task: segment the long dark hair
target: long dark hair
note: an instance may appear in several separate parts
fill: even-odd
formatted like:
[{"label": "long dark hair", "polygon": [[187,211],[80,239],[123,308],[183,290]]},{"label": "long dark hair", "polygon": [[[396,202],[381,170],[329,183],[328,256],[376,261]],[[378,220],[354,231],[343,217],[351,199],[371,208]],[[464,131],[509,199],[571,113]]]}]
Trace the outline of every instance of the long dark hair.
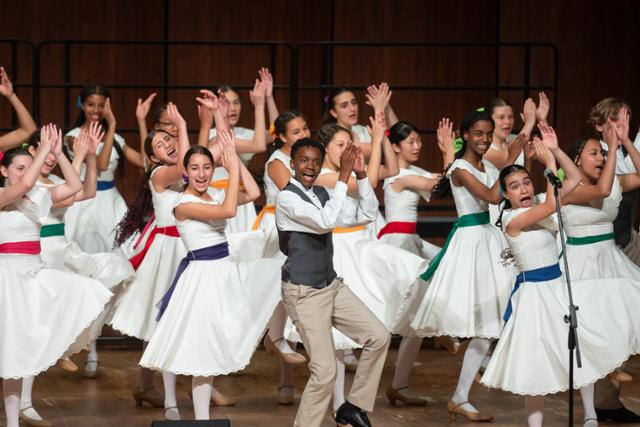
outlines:
[{"label": "long dark hair", "polygon": [[498,218],[494,225],[500,228],[502,227],[502,219],[504,210],[512,208],[511,202],[507,199],[503,195],[506,190],[506,178],[511,175],[518,172],[523,171],[527,174],[531,180],[531,175],[529,171],[524,167],[515,163],[504,168],[500,171],[499,178],[499,184],[500,188],[501,200],[499,204],[500,209]]},{"label": "long dark hair", "polygon": [[272,143],[273,148],[272,152],[283,147],[284,143],[279,137],[280,134],[286,134],[287,128],[288,123],[297,118],[305,119],[303,114],[296,110],[291,110],[285,111],[279,113],[278,117],[274,121],[275,134],[275,138],[273,144]]},{"label": "long dark hair", "polygon": [[322,124],[336,123],[337,119],[331,115],[330,110],[335,108],[335,98],[344,93],[351,92],[353,91],[343,87],[339,87],[331,90],[327,96],[323,99],[324,103],[322,122]]},{"label": "long dark hair", "polygon": [[[599,138],[592,136],[582,136],[575,141],[570,148],[568,152],[568,156],[577,164],[578,159],[582,153],[588,141],[592,140],[599,141]],[[603,149],[603,153],[605,157],[608,155],[607,150]]]},{"label": "long dark hair", "polygon": [[[95,84],[85,85],[82,90],[78,98],[78,107],[80,108],[87,98],[92,95],[100,95],[106,98],[111,98],[111,92],[107,87]],[[117,167],[119,176],[123,176],[124,172],[124,155],[122,147],[114,139],[113,147],[116,151],[118,155],[118,162]],[[86,121],[86,116],[84,110],[81,109],[76,119],[74,126],[78,128],[82,127]],[[108,129],[108,124],[105,118],[103,118],[100,123],[105,133]]]},{"label": "long dark hair", "polygon": [[[141,230],[145,223],[145,218],[153,209],[152,194],[149,185],[149,181],[153,171],[163,163],[152,163],[146,172],[142,183],[138,190],[133,204],[128,209],[126,213],[116,227],[115,232],[114,246],[119,247],[132,235],[137,231]],[[144,142],[144,152],[150,160],[153,153],[153,148],[152,143],[155,136],[159,133],[167,133],[163,131],[150,131],[147,136]]]},{"label": "long dark hair", "polygon": [[185,154],[183,161],[183,165],[185,169],[187,169],[189,162],[191,156],[198,154],[204,155],[208,157],[212,164],[214,164],[213,156],[210,150],[206,147],[196,145],[191,147]]},{"label": "long dark hair", "polygon": [[[461,158],[465,154],[467,146],[467,141],[464,136],[465,133],[468,133],[472,126],[479,121],[488,121],[493,125],[494,123],[490,115],[484,111],[476,111],[474,110],[466,115],[463,120],[460,127],[460,137],[462,141],[462,147],[455,154],[454,161]],[[451,185],[450,180],[447,176],[447,172],[449,171],[451,164],[444,169],[442,176],[434,188],[432,193],[433,197],[440,199],[449,197],[452,195],[451,190]]]}]

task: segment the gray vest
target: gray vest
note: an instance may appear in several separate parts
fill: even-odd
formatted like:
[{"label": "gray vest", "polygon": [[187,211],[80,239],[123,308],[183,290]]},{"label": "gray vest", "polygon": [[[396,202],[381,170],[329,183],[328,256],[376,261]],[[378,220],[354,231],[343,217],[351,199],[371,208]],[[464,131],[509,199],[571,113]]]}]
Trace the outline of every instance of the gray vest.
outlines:
[{"label": "gray vest", "polygon": [[[322,288],[328,286],[337,276],[333,268],[333,254],[332,233],[318,234],[282,230],[278,229],[280,250],[288,257],[282,267],[282,280],[298,284],[311,286],[315,288]],[[291,191],[297,194],[304,202],[313,204],[306,194],[296,185],[290,183],[281,191]],[[326,188],[313,186],[313,190],[323,207],[330,198]]]},{"label": "gray vest", "polygon": [[638,196],[638,190],[634,190],[623,194],[618,210],[618,214],[613,223],[615,236],[615,243],[623,248],[627,246],[630,240],[635,217],[635,212]]}]

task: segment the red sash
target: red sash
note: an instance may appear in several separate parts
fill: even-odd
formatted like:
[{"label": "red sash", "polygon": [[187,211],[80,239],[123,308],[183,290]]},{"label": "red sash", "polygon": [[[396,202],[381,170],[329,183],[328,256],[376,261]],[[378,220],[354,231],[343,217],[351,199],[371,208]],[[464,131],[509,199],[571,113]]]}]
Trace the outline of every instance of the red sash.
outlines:
[{"label": "red sash", "polygon": [[137,270],[144,258],[157,234],[161,234],[166,235],[173,237],[180,237],[178,230],[176,226],[162,227],[157,227],[156,225],[150,233],[146,241],[143,249],[138,253],[129,259],[130,262],[135,270]]},{"label": "red sash", "polygon": [[416,234],[417,228],[417,222],[390,222],[383,227],[378,233],[377,238],[380,239],[383,235],[388,234],[395,234],[393,233],[402,234]]},{"label": "red sash", "polygon": [[24,241],[20,242],[8,242],[0,245],[0,253],[15,254],[38,255],[41,251],[40,241]]}]

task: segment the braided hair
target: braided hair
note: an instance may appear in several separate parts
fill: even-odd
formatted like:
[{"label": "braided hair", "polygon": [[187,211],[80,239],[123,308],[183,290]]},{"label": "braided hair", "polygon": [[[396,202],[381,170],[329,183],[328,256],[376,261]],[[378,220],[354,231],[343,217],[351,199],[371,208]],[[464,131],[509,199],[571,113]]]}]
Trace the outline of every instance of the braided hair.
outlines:
[{"label": "braided hair", "polygon": [[[464,136],[471,128],[474,124],[480,121],[485,121],[489,122],[493,125],[493,120],[489,114],[483,110],[481,111],[474,110],[465,116],[461,124],[459,132],[462,142],[462,146],[455,154],[454,161],[463,157],[467,148],[467,141]],[[450,179],[446,176],[451,166],[451,163],[444,170],[440,179],[435,186],[431,196],[440,199],[447,198],[452,196]]]}]

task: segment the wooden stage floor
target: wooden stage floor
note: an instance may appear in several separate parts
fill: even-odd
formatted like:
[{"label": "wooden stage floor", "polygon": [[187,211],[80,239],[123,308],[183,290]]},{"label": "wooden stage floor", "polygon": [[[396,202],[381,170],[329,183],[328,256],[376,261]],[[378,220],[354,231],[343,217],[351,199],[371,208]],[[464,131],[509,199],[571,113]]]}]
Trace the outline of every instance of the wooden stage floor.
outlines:
[{"label": "wooden stage floor", "polygon": [[[151,420],[162,419],[163,410],[145,406],[141,408],[135,406],[131,391],[135,385],[138,373],[137,363],[141,354],[140,350],[107,349],[100,349],[100,376],[93,380],[83,379],[80,373],[70,374],[54,368],[37,378],[34,387],[34,404],[42,416],[57,426],[127,427],[150,426]],[[459,419],[455,422],[449,422],[445,404],[454,388],[462,359],[462,354],[454,356],[443,350],[422,349],[412,376],[412,387],[431,401],[429,406],[421,408],[388,405],[384,392],[391,380],[397,350],[391,349],[383,375],[374,413],[370,417],[375,427],[472,425]],[[211,407],[212,418],[229,418],[233,427],[252,427],[291,426],[297,406],[285,407],[276,405],[275,399],[278,386],[279,364],[275,357],[266,356],[263,349],[258,349],[250,366],[240,375],[216,379],[218,389],[238,400],[237,406],[230,408]],[[499,391],[489,390],[476,384],[472,390],[470,400],[482,410],[495,416],[494,426],[513,426],[526,424],[522,414],[523,398]],[[636,356],[627,364],[627,370],[637,378],[623,386],[624,401],[629,408],[640,412],[640,357]],[[566,425],[567,394],[549,396],[546,401],[545,425],[554,426]],[[180,377],[178,381],[178,403],[183,419],[193,419],[193,411],[189,396],[190,378]],[[296,405],[307,377],[306,367],[298,367],[296,371]],[[582,425],[582,410],[578,392],[576,395],[576,425]],[[85,355],[76,355],[73,359],[82,367]],[[327,415],[323,427],[335,426]],[[161,379],[158,374],[156,381],[161,388]],[[348,373],[348,382],[353,377]]]}]

